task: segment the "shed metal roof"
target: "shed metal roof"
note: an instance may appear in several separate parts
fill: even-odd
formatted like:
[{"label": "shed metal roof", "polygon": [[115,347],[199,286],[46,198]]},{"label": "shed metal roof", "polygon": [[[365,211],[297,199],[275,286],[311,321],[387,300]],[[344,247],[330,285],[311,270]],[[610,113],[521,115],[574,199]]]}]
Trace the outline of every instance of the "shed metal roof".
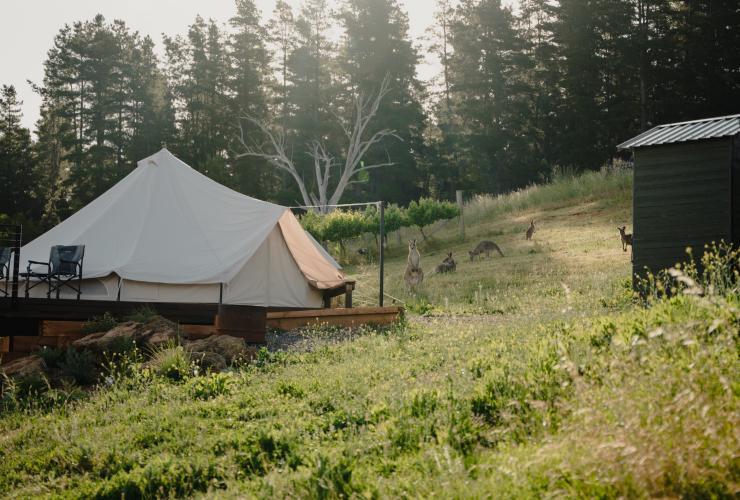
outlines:
[{"label": "shed metal roof", "polygon": [[740,114],[731,115],[697,120],[660,125],[648,130],[633,138],[618,145],[618,150],[665,144],[733,136],[740,133]]}]

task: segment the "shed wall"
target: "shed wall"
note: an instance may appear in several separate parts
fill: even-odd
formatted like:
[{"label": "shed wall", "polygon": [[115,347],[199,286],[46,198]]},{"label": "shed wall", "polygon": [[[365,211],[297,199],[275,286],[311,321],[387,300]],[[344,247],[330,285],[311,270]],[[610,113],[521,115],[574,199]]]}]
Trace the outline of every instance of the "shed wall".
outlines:
[{"label": "shed wall", "polygon": [[732,162],[732,187],[733,191],[732,198],[732,241],[736,244],[740,243],[740,135],[734,137],[733,141]]},{"label": "shed wall", "polygon": [[633,269],[635,273],[642,273],[645,267],[655,271],[666,268],[686,259],[685,247],[692,247],[697,253],[707,242],[723,240],[730,241],[732,237],[731,169],[732,139],[718,139],[635,149],[635,158],[633,211],[634,227]]}]

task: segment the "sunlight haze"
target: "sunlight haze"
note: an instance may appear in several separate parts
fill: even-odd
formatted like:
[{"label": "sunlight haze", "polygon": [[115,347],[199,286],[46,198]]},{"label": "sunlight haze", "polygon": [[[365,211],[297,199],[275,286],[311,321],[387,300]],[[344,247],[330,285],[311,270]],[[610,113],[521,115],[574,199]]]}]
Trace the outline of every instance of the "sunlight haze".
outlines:
[{"label": "sunlight haze", "polygon": [[[207,2],[195,0],[129,0],[124,2],[109,0],[68,0],[64,1],[28,0],[20,2],[7,2],[4,8],[6,19],[14,19],[13,23],[0,29],[0,44],[4,47],[0,55],[0,82],[14,85],[23,101],[24,125],[32,129],[39,113],[40,99],[32,90],[27,80],[40,84],[43,77],[43,62],[56,34],[64,24],[82,20],[89,20],[100,12],[108,20],[123,19],[131,29],[152,37],[161,55],[161,34],[184,34],[197,15],[224,23],[235,13],[234,0],[211,0]],[[433,22],[433,0],[398,0],[409,16],[410,34],[417,45],[421,45],[427,28]],[[436,74],[435,60],[423,51],[419,51],[424,59],[417,70],[421,80],[428,80]],[[273,10],[276,0],[256,0],[265,22]],[[299,8],[302,0],[287,0],[295,9]]]}]

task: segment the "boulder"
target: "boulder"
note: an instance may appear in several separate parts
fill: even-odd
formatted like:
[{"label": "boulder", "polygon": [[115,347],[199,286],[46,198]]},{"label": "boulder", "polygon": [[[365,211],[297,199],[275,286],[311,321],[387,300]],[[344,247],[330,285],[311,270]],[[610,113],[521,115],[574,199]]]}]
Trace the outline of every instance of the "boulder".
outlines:
[{"label": "boulder", "polygon": [[9,378],[18,379],[23,378],[40,377],[44,376],[47,367],[43,359],[36,355],[31,355],[13,361],[4,365],[0,370]]},{"label": "boulder", "polygon": [[198,353],[214,353],[220,355],[228,365],[236,361],[247,361],[252,359],[257,354],[254,349],[247,346],[243,339],[222,334],[220,335],[213,335],[201,339],[190,341],[185,344],[186,348],[192,352],[194,356]]},{"label": "boulder", "polygon": [[171,342],[177,341],[178,337],[178,330],[176,324],[164,318],[158,316],[151,319],[146,323],[141,325],[140,338],[140,342],[149,346],[157,346]]},{"label": "boulder", "polygon": [[129,322],[123,323],[106,332],[94,333],[77,340],[72,343],[75,348],[82,349],[88,349],[94,352],[101,352],[110,350],[123,342],[134,341],[140,346],[157,346],[177,339],[177,329],[175,324],[161,317],[156,317],[143,324],[135,322]]},{"label": "boulder", "polygon": [[191,359],[197,363],[202,369],[209,369],[213,371],[223,371],[228,365],[226,359],[218,353],[205,351],[206,352],[191,352]]},{"label": "boulder", "polygon": [[139,329],[140,325],[134,322],[129,322],[118,325],[107,332],[99,332],[88,335],[72,342],[72,346],[78,349],[88,349],[95,352],[100,352],[109,350],[111,346],[118,342],[130,339],[137,341],[139,340],[137,333]]}]

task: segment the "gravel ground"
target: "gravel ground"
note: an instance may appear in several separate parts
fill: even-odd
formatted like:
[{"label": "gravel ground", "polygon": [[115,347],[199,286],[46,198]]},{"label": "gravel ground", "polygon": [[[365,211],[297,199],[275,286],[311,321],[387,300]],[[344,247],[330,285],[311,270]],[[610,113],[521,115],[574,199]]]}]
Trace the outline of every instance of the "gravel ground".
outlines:
[{"label": "gravel ground", "polygon": [[350,341],[356,338],[366,335],[375,331],[375,330],[363,328],[324,328],[305,328],[287,331],[268,331],[266,338],[267,346],[268,350],[274,351],[312,352],[324,346],[336,344],[341,342]]},{"label": "gravel ground", "polygon": [[[376,329],[368,328],[312,327],[314,328],[304,328],[287,331],[272,330],[267,332],[266,339],[268,350],[273,352],[278,351],[311,352],[325,346],[353,340],[359,337],[374,333]],[[423,326],[446,325],[458,326],[473,323],[479,324],[500,321],[500,316],[496,315],[442,315],[438,316],[407,316],[408,323],[415,323]]]}]

